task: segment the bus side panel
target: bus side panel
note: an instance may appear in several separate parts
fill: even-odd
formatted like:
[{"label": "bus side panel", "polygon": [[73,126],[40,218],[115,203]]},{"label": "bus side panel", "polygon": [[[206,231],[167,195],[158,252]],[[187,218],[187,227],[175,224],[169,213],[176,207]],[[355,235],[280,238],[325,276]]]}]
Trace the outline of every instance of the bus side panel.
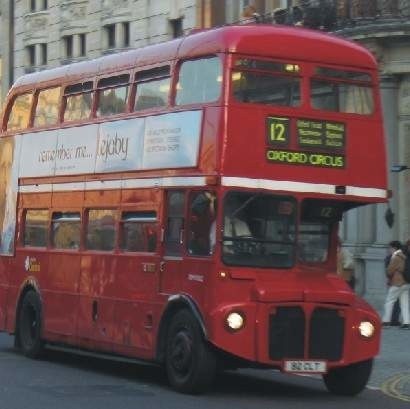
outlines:
[{"label": "bus side panel", "polygon": [[71,255],[69,251],[57,251],[49,253],[48,262],[48,271],[43,273],[45,280],[42,293],[44,308],[44,328],[46,336],[50,336],[55,340],[65,340],[66,336],[75,337],[78,312],[78,286],[80,270],[80,262],[81,256],[73,250]]},{"label": "bus side panel", "polygon": [[0,257],[0,331],[4,331],[6,327],[6,315],[8,288],[8,277],[9,259],[5,257]]},{"label": "bus side panel", "polygon": [[158,254],[144,254],[137,255],[121,255],[118,259],[118,273],[116,278],[117,282],[118,296],[115,305],[115,323],[114,352],[121,354],[127,353],[147,359],[154,358],[154,323],[159,322],[158,309],[155,300],[159,285],[160,261]]}]

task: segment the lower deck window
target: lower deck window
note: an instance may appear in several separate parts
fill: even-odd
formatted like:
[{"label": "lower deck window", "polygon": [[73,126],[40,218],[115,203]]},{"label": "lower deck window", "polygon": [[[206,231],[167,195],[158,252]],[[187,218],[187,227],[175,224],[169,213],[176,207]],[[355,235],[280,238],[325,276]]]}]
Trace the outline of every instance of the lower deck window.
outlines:
[{"label": "lower deck window", "polygon": [[132,212],[123,212],[121,220],[121,227],[120,246],[123,251],[130,252],[155,252],[157,241],[157,223],[156,213],[149,211],[134,211]]},{"label": "lower deck window", "polygon": [[80,245],[80,241],[81,219],[79,212],[54,212],[52,218],[52,247],[59,249],[78,249]]},{"label": "lower deck window", "polygon": [[115,245],[115,227],[116,211],[109,209],[94,209],[88,211],[88,218],[86,240],[86,248],[90,250],[95,250],[110,251],[114,249]]},{"label": "lower deck window", "polygon": [[24,230],[23,241],[24,246],[41,247],[47,247],[48,227],[48,210],[27,210],[25,214]]}]

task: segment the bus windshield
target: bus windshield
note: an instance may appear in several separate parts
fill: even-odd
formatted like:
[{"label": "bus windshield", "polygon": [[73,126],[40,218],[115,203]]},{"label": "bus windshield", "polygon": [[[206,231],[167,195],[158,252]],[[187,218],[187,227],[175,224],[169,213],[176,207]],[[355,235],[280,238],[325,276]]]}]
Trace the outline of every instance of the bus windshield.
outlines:
[{"label": "bus windshield", "polygon": [[223,261],[227,264],[232,265],[271,268],[283,268],[292,267],[297,259],[298,263],[309,264],[321,264],[327,262],[333,228],[341,220],[342,214],[345,209],[343,203],[334,201],[306,198],[300,203],[300,221],[297,228],[297,211],[298,205],[295,199],[291,197],[267,194],[244,192],[231,192],[226,195],[224,202],[223,238]]},{"label": "bus windshield", "polygon": [[284,268],[292,266],[294,262],[296,221],[296,202],[293,198],[286,196],[245,192],[232,192],[227,194],[224,201],[223,259],[226,264],[259,267]]}]

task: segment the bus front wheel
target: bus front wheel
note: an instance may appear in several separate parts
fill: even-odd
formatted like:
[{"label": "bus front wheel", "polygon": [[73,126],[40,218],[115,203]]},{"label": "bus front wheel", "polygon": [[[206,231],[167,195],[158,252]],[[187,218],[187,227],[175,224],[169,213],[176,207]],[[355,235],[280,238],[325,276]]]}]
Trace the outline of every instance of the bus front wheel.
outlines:
[{"label": "bus front wheel", "polygon": [[353,396],[363,391],[370,377],[372,369],[373,360],[371,359],[344,367],[332,369],[327,374],[323,375],[323,379],[328,391],[336,395]]},{"label": "bus front wheel", "polygon": [[207,389],[211,384],[215,376],[216,368],[216,357],[204,338],[201,330],[197,321],[189,311],[185,310],[181,310],[175,314],[169,326],[166,347],[166,369],[168,378],[170,383],[176,390],[186,393],[200,393]]},{"label": "bus front wheel", "polygon": [[24,295],[21,306],[18,319],[18,329],[17,333],[18,339],[18,343],[24,355],[33,358],[39,358],[43,352],[44,344],[41,338],[41,322],[42,318],[41,313],[41,301],[39,296],[35,291],[31,290]]}]

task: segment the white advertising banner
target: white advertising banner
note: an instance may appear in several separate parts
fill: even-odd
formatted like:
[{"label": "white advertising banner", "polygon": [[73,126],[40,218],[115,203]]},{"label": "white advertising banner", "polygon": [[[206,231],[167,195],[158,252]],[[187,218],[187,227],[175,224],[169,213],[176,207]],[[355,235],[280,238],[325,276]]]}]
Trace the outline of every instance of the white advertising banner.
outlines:
[{"label": "white advertising banner", "polygon": [[95,173],[128,170],[137,170],[142,168],[142,161],[143,141],[145,118],[138,118],[136,119],[118,121],[106,123],[100,125],[98,143],[97,148]]},{"label": "white advertising banner", "polygon": [[188,111],[190,112],[174,113],[153,117],[146,118],[144,141],[143,164],[143,169],[174,168],[189,167],[196,166],[198,159],[200,137],[201,115],[201,111]]},{"label": "white advertising banner", "polygon": [[93,173],[94,171],[96,158],[95,156],[97,145],[97,139],[98,125],[89,125],[81,127],[60,129],[58,136],[58,142],[55,154],[55,175],[63,175]]},{"label": "white advertising banner", "polygon": [[31,134],[16,135],[16,138],[22,139],[21,164],[19,171],[19,177],[37,177],[54,175],[55,171],[55,162],[57,153],[58,135],[58,131],[45,131]]},{"label": "white advertising banner", "polygon": [[154,116],[150,117],[108,122],[94,125],[90,125],[19,135],[22,141],[21,158],[19,172],[19,177],[33,177],[103,173],[119,171],[190,167],[197,165],[199,150],[202,111],[188,111]]}]

